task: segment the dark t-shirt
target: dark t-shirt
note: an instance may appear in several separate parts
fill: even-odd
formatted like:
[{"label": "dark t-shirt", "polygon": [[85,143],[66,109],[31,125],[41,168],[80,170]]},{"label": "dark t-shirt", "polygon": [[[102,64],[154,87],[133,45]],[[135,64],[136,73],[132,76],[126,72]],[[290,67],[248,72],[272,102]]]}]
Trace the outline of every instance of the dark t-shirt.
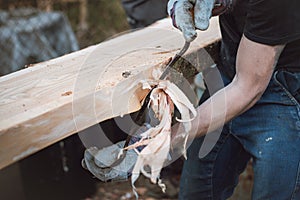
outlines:
[{"label": "dark t-shirt", "polygon": [[288,68],[294,70],[300,70],[300,10],[299,12],[300,4],[300,0],[237,0],[235,7],[231,12],[220,16],[220,24],[222,36],[220,59],[223,71],[231,77],[233,77],[235,73],[235,65],[237,49],[241,38],[243,34],[252,41],[269,45],[273,45],[286,44],[286,45],[278,61],[277,68]]},{"label": "dark t-shirt", "polygon": [[167,17],[167,6],[168,0],[121,0],[122,4],[125,11],[129,19],[129,24],[130,24],[132,28],[141,28],[147,26],[151,24],[157,20]]}]

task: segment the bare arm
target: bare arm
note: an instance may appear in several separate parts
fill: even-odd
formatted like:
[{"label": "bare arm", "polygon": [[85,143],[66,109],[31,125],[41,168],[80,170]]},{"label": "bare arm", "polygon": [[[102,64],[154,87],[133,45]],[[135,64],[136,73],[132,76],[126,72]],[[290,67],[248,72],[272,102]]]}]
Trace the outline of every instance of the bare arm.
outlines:
[{"label": "bare arm", "polygon": [[206,133],[214,130],[222,126],[222,125],[250,108],[258,101],[268,85],[278,58],[284,47],[284,45],[272,46],[257,43],[250,40],[243,36],[240,43],[237,55],[236,68],[236,74],[233,80],[230,84],[219,91],[197,108],[198,114],[197,118],[193,122],[193,129],[197,129],[196,134],[200,136]]}]

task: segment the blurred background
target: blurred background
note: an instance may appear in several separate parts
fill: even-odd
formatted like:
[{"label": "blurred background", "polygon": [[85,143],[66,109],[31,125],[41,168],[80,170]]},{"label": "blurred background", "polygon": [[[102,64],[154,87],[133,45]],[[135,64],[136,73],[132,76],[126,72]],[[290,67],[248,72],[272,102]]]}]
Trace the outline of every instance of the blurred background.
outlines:
[{"label": "blurred background", "polygon": [[0,76],[22,68],[27,65],[46,60],[98,43],[118,33],[129,29],[126,15],[120,0],[0,0],[0,37],[1,61]]},{"label": "blurred background", "polygon": [[68,19],[70,23],[71,27],[75,34],[79,44],[79,47],[82,48],[86,47],[92,44],[98,43],[115,34],[130,29],[126,19],[126,15],[120,0],[0,0],[0,7],[2,11],[13,11],[17,9],[23,8],[32,9],[37,9],[41,12],[62,12]]},{"label": "blurred background", "polygon": [[[166,6],[167,0],[140,0],[134,1],[122,0],[0,0],[0,77],[28,67],[35,63],[41,62],[73,52],[105,40],[117,34],[131,29],[144,27],[161,18],[166,17]],[[19,200],[50,200],[109,199],[135,199],[129,182],[103,184],[81,167],[81,161],[85,149],[77,134],[70,137],[1,170],[0,171],[0,199]],[[143,188],[139,192],[141,196],[159,199],[163,198],[176,198],[178,187],[174,186],[168,194],[162,194],[158,188],[143,179],[139,182]],[[124,135],[120,137],[120,132],[112,120],[101,123],[101,127],[110,133],[110,139],[114,141],[124,139]],[[181,160],[179,166],[175,173],[180,175]],[[177,185],[179,177],[175,176],[174,180]],[[151,189],[144,186],[148,185]]]}]

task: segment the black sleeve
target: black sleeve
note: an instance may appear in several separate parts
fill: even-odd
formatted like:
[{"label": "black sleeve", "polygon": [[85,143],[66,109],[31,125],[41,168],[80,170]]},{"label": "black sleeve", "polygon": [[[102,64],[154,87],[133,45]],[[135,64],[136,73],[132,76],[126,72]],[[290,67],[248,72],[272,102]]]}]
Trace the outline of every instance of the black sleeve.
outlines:
[{"label": "black sleeve", "polygon": [[244,31],[244,35],[249,39],[253,41],[261,43],[270,45],[274,45],[285,44],[295,40],[300,39],[300,0],[249,0],[248,9]]}]

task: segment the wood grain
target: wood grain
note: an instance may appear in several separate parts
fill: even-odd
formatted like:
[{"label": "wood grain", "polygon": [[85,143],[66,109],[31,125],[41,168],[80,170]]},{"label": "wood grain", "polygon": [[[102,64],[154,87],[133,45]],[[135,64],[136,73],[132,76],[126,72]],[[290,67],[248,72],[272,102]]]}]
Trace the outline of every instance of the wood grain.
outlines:
[{"label": "wood grain", "polygon": [[[130,32],[88,48],[51,60],[33,65],[27,68],[0,78],[0,169],[28,156],[64,138],[104,120],[136,111],[140,108],[140,102],[148,91],[142,91],[138,82],[143,79],[152,78],[152,70],[173,56],[184,43],[182,35],[172,27],[169,19],[165,19],[152,26],[134,32]],[[220,39],[220,35],[217,18],[213,18],[209,29],[204,32],[199,32],[199,36],[194,46],[190,51],[194,51],[215,42]]]}]

